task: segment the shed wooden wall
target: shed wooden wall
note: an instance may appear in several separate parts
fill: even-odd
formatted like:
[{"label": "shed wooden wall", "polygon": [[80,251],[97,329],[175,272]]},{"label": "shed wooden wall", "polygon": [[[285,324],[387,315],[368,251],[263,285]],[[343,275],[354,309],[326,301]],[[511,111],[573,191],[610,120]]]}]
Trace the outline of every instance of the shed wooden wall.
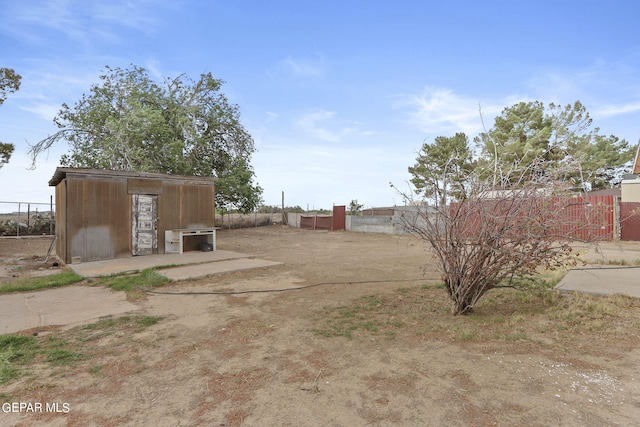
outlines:
[{"label": "shed wooden wall", "polygon": [[57,253],[67,263],[72,262],[72,257],[80,257],[82,262],[132,256],[132,194],[149,194],[158,196],[158,220],[157,225],[158,253],[164,253],[164,231],[170,229],[207,227],[213,227],[215,223],[214,186],[196,182],[173,180],[163,180],[139,179],[123,177],[94,177],[85,175],[75,176],[68,176],[56,185],[56,229],[58,234]]}]

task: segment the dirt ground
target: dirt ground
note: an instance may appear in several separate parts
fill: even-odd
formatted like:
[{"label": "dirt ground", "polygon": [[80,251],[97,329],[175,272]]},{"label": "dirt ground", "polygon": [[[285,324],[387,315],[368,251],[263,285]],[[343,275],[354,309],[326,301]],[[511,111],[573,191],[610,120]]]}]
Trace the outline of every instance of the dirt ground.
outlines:
[{"label": "dirt ground", "polygon": [[[499,318],[490,316],[498,298],[487,297],[487,305],[472,317],[449,317],[445,291],[436,287],[439,275],[421,243],[409,237],[338,232],[314,232],[275,226],[219,232],[218,248],[247,253],[263,259],[286,262],[281,266],[174,283],[160,289],[172,292],[238,291],[314,285],[303,290],[222,295],[149,295],[136,302],[144,316],[162,316],[159,322],[142,330],[125,326],[91,335],[83,328],[53,332],[77,346],[84,356],[80,361],[65,367],[33,366],[33,372],[0,387],[0,402],[54,402],[67,404],[65,412],[10,413],[0,410],[1,426],[423,426],[640,426],[640,351],[637,332],[640,321],[640,305],[633,299],[621,299],[630,317],[616,330],[582,326],[579,318],[571,329],[555,327],[535,313],[508,312]],[[336,322],[381,307],[390,307],[385,321],[368,328],[367,318],[350,336],[327,333]],[[33,258],[48,250],[48,241],[25,241],[21,244],[1,242],[0,256],[14,255],[13,268],[18,267],[20,253]],[[513,326],[515,334],[478,337],[465,331],[486,325],[486,329]],[[419,314],[404,315],[407,305],[424,307]],[[521,323],[536,322],[536,337]],[[570,303],[559,297],[559,310]],[[518,324],[530,335],[518,335]],[[615,322],[615,313],[601,319]]]}]

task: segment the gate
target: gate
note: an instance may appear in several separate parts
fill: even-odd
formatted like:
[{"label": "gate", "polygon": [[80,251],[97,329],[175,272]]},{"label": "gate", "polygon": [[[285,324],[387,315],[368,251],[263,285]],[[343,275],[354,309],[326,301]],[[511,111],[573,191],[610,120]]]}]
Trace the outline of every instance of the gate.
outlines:
[{"label": "gate", "polygon": [[346,228],[346,206],[342,205],[333,207],[333,215],[300,215],[300,223],[299,227],[302,229],[313,230],[322,230],[333,231],[340,230],[344,231]]},{"label": "gate", "polygon": [[344,231],[346,228],[346,206],[342,205],[338,206],[333,206],[333,218],[332,231]]},{"label": "gate", "polygon": [[132,255],[149,255],[157,253],[157,196],[153,195],[132,194]]},{"label": "gate", "polygon": [[620,239],[628,241],[640,241],[640,203],[630,202],[621,202],[619,211],[620,219]]}]

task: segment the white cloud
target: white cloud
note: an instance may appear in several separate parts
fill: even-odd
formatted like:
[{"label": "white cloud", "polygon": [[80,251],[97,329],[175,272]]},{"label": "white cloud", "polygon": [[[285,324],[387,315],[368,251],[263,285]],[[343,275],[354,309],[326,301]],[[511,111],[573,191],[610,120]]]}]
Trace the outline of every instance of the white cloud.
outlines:
[{"label": "white cloud", "polygon": [[611,105],[606,105],[599,107],[593,111],[593,114],[598,116],[605,117],[609,117],[639,112],[640,110],[640,101],[636,102],[632,102],[627,104]]},{"label": "white cloud", "polygon": [[53,120],[60,110],[61,106],[57,104],[35,103],[30,106],[25,106],[21,107],[21,109],[32,113],[44,120],[51,121]]},{"label": "white cloud", "polygon": [[320,57],[316,59],[304,59],[287,56],[286,58],[277,62],[274,70],[270,70],[266,73],[272,78],[280,74],[306,79],[319,79],[325,77],[326,65],[324,58]]},{"label": "white cloud", "polygon": [[323,122],[333,118],[335,116],[335,112],[327,111],[318,111],[306,115],[299,119],[296,124],[300,128],[310,135],[316,138],[332,142],[338,142],[341,137],[337,134],[330,131],[324,127],[321,127],[318,122]]},{"label": "white cloud", "polygon": [[609,117],[640,111],[640,90],[638,90],[637,82],[640,77],[635,66],[629,65],[626,61],[634,62],[633,58],[622,58],[615,62],[609,62],[597,59],[593,63],[580,68],[566,69],[557,68],[544,70],[537,73],[528,80],[527,85],[536,98],[545,103],[568,104],[580,100],[594,116]]},{"label": "white cloud", "polygon": [[278,67],[298,77],[309,78],[320,78],[324,76],[326,67],[324,59],[306,60],[293,58],[289,56],[285,59],[278,62]]},{"label": "white cloud", "polygon": [[421,93],[402,97],[401,101],[396,103],[395,108],[407,108],[411,109],[409,122],[427,134],[452,134],[458,132],[463,132],[471,136],[483,131],[480,113],[489,128],[492,122],[487,123],[488,118],[491,122],[505,106],[511,105],[510,101],[498,102],[492,101],[486,102],[468,97],[458,95],[449,89],[428,87]]},{"label": "white cloud", "polygon": [[343,120],[335,120],[336,113],[332,111],[320,110],[305,115],[296,121],[296,126],[312,137],[320,140],[332,142],[340,142],[348,135],[356,133],[362,135],[370,135],[372,132],[360,131],[358,122],[346,122]]},{"label": "white cloud", "polygon": [[267,111],[266,114],[267,118],[266,118],[265,122],[268,123],[272,122],[278,119],[279,115],[276,113]]},{"label": "white cloud", "polygon": [[126,28],[147,34],[153,34],[157,29],[159,23],[154,12],[160,7],[166,9],[176,7],[172,2],[161,0],[119,0],[104,2],[89,2],[82,0],[48,0],[39,2],[17,2],[7,7],[8,13],[13,22],[2,25],[1,31],[17,39],[35,42],[39,41],[48,36],[40,29],[48,29],[62,34],[71,39],[84,44],[90,43],[91,39],[106,40],[111,42],[123,40],[119,29]]}]

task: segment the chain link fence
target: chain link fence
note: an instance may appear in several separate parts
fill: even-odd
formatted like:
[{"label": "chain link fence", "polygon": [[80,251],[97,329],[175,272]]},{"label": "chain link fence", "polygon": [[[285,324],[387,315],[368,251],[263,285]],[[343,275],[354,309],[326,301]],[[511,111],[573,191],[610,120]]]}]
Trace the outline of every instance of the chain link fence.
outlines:
[{"label": "chain link fence", "polygon": [[52,200],[48,203],[0,201],[0,236],[15,236],[40,235],[51,235],[55,234],[55,206]]},{"label": "chain link fence", "polygon": [[223,229],[246,228],[282,224],[286,224],[286,215],[283,215],[282,207],[275,205],[262,205],[253,212],[242,214],[244,213],[231,212],[220,210],[216,211],[215,226]]}]

